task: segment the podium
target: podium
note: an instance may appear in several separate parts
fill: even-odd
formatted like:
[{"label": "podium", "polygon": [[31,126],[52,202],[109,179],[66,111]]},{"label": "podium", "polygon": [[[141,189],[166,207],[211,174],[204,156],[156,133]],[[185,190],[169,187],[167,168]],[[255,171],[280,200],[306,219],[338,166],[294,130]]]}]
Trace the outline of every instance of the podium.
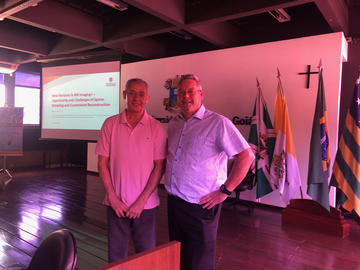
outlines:
[{"label": "podium", "polygon": [[333,207],[330,207],[330,212],[323,208],[320,204],[315,201],[307,199],[292,199],[289,204],[282,212],[282,221],[283,225],[290,224],[301,226],[303,228],[314,230],[324,233],[344,238],[349,235],[350,225],[345,220],[341,213],[341,211]]},{"label": "podium", "polygon": [[127,257],[115,262],[106,265],[98,268],[96,270],[180,270],[180,242],[173,241],[168,243],[167,243],[149,250],[136,254]]}]

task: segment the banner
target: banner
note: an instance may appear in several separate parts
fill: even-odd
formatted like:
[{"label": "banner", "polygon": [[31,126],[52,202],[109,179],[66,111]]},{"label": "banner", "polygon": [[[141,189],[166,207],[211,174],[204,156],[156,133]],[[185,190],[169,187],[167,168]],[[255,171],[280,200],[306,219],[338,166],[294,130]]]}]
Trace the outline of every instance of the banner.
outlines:
[{"label": "banner", "polygon": [[0,110],[0,156],[15,155],[22,155],[23,153],[23,107],[1,107]]},{"label": "banner", "polygon": [[292,135],[286,100],[282,87],[281,82],[279,77],[278,82],[277,97],[275,107],[275,118],[274,127],[276,131],[276,140],[270,172],[271,172],[271,184],[273,189],[279,189],[282,201],[287,205],[291,199],[293,199],[296,191],[301,190],[301,182]]}]

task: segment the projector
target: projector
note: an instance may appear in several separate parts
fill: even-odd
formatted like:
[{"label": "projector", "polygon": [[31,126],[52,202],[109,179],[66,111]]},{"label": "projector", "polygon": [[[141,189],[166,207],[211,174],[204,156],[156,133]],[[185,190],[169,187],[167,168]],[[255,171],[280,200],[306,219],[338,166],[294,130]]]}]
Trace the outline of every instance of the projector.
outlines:
[{"label": "projector", "polygon": [[278,9],[274,10],[271,10],[267,12],[280,22],[283,23],[281,22],[286,22],[290,21],[290,15],[283,9]]},{"label": "projector", "polygon": [[96,0],[99,2],[111,7],[120,11],[123,11],[128,9],[128,5],[125,3],[119,0]]}]

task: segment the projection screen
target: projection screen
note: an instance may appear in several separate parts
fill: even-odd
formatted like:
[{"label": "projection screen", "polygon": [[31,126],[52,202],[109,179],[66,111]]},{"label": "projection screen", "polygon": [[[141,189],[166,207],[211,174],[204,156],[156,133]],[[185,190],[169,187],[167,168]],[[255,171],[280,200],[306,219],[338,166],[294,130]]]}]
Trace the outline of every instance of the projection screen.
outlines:
[{"label": "projection screen", "polygon": [[120,61],[114,61],[112,62],[106,62],[63,66],[45,67],[42,70],[42,102],[41,135],[41,139],[62,139],[96,141],[102,124],[107,117],[119,113],[120,109],[119,99],[120,95]]}]

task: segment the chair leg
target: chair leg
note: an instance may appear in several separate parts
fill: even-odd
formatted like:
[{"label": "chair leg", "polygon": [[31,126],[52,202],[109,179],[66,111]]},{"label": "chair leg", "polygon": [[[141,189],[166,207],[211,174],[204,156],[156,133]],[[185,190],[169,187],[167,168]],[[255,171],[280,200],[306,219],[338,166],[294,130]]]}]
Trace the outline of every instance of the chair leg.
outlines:
[{"label": "chair leg", "polygon": [[236,203],[238,204],[242,204],[248,208],[248,214],[250,215],[252,214],[254,209],[253,208],[250,204],[244,201],[241,201],[240,198],[240,191],[238,192],[236,192]]},{"label": "chair leg", "polygon": [[236,191],[235,194],[236,198],[235,196],[235,204],[239,204],[240,202],[240,198],[239,200],[240,195],[240,191]]}]

